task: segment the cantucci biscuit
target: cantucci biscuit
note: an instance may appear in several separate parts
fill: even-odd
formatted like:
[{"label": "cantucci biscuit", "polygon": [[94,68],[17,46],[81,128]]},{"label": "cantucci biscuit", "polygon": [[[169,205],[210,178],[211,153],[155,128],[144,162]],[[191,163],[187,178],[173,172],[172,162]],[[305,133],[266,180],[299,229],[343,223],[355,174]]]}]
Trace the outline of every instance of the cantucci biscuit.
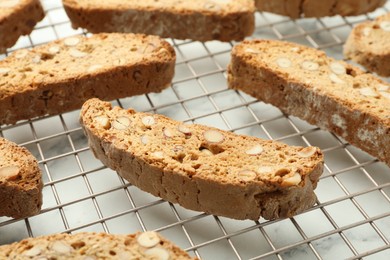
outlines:
[{"label": "cantucci biscuit", "polygon": [[232,218],[258,220],[260,216],[266,219],[287,218],[303,211],[315,203],[316,197],[313,191],[323,170],[323,155],[317,147],[302,147],[290,146],[274,141],[239,135],[207,126],[184,124],[161,115],[136,112],[130,109],[126,110],[96,99],[92,99],[83,104],[80,121],[88,139],[91,150],[105,165],[116,171],[129,182],[143,190],[173,203],[177,203],[186,208]]},{"label": "cantucci biscuit", "polygon": [[193,259],[184,251],[154,231],[148,231],[125,235],[121,235],[101,233],[84,232],[73,234],[55,234],[26,239],[12,244],[0,246],[0,259],[62,259],[87,260],[110,259],[134,259],[157,260],[188,260]]},{"label": "cantucci biscuit", "polygon": [[44,11],[39,0],[0,0],[0,53],[4,53],[6,49],[12,47],[16,42],[20,36],[30,34],[36,24],[37,23],[44,18]]},{"label": "cantucci biscuit", "polygon": [[377,8],[383,6],[387,0],[315,0],[255,0],[257,9],[260,11],[270,12],[291,17],[291,18],[310,17],[320,17],[340,15],[343,16],[354,16],[373,11]]},{"label": "cantucci biscuit", "polygon": [[0,138],[0,216],[6,216],[16,218],[22,218],[31,216],[36,214],[40,211],[42,204],[42,189],[43,185],[41,177],[41,172],[39,168],[38,163],[31,153],[25,148],[21,147],[14,143],[3,138]]},{"label": "cantucci biscuit", "polygon": [[378,75],[387,77],[390,76],[390,13],[379,17],[373,21],[367,21],[356,26],[352,31],[344,47],[344,55],[356,62],[364,66],[369,70],[378,74]]},{"label": "cantucci biscuit", "polygon": [[149,36],[137,34],[97,34],[90,37],[76,36],[59,40],[36,47],[30,50],[24,49],[17,51],[0,62],[0,124],[12,124],[19,120],[46,115],[54,115],[80,108],[87,99],[97,97],[108,100],[153,92],[159,92],[170,85],[173,76],[176,56],[173,47],[167,42],[156,36]]},{"label": "cantucci biscuit", "polygon": [[93,33],[102,32],[123,32],[142,33],[156,35],[166,38],[187,39],[202,41],[218,40],[223,41],[241,40],[253,33],[254,29],[254,13],[255,9],[253,0],[199,0],[193,1],[171,0],[142,0],[144,1],[130,0],[125,1],[119,0],[104,1],[90,0],[63,0],[64,8],[70,19],[74,28],[84,28]]},{"label": "cantucci biscuit", "polygon": [[293,43],[269,40],[252,40],[243,42],[233,47],[231,61],[228,67],[228,80],[230,88],[241,90],[258,99],[276,106],[286,113],[296,116],[342,137],[349,142],[390,165],[390,88],[389,84],[372,75],[344,62],[328,57],[324,52],[311,48]]}]

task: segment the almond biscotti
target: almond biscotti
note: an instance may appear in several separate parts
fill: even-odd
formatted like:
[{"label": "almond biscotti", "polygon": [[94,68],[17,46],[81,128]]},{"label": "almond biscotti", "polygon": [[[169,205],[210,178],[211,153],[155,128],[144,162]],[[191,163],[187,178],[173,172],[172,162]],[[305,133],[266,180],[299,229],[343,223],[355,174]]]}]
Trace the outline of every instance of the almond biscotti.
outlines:
[{"label": "almond biscotti", "polygon": [[184,251],[166,239],[156,232],[150,231],[126,235],[118,235],[102,233],[83,232],[75,234],[56,234],[25,239],[19,242],[7,245],[0,246],[0,259],[63,259],[82,260],[115,259],[123,259],[169,260],[167,259],[178,260],[193,259]]},{"label": "almond biscotti", "polygon": [[167,38],[188,39],[202,41],[217,40],[224,41],[241,40],[253,33],[254,29],[254,13],[255,9],[253,0],[200,0],[192,1],[170,0],[145,0],[141,1],[131,0],[124,1],[118,0],[105,1],[89,0],[63,0],[64,8],[70,19],[74,28],[84,28],[93,33],[104,32],[123,32],[142,33],[156,35]]},{"label": "almond biscotti", "polygon": [[131,183],[143,190],[173,203],[177,203],[186,208],[237,219],[247,219],[258,220],[261,215],[266,219],[286,218],[301,212],[314,204],[316,197],[313,191],[323,170],[323,155],[317,147],[293,147],[278,142],[240,135],[201,125],[186,125],[161,115],[136,112],[131,109],[126,110],[96,99],[92,99],[83,104],[80,121],[89,142],[90,147],[96,157]]},{"label": "almond biscotti", "polygon": [[46,115],[53,115],[77,109],[89,98],[96,97],[107,100],[160,91],[169,86],[173,77],[176,56],[173,48],[170,44],[156,36],[150,36],[135,34],[98,34],[90,37],[77,36],[59,40],[28,50],[24,49],[15,52],[0,62],[0,124],[12,124],[19,120]]},{"label": "almond biscotti", "polygon": [[20,36],[30,34],[36,24],[37,23],[44,18],[44,11],[39,0],[0,0],[0,53],[4,53],[6,49],[13,46],[16,42]]},{"label": "almond biscotti", "polygon": [[326,56],[324,52],[304,46],[292,43],[268,40],[243,41],[232,49],[231,62],[228,67],[228,80],[230,88],[241,90],[254,97],[278,107],[284,112],[301,118],[324,129],[328,130],[342,137],[352,144],[360,148],[390,165],[390,86],[376,77],[342,61],[338,61]]},{"label": "almond biscotti", "polygon": [[6,216],[16,218],[22,218],[31,216],[36,214],[40,211],[42,204],[42,191],[43,185],[41,177],[41,172],[39,168],[38,163],[31,153],[25,148],[21,147],[14,143],[3,138],[0,138],[0,216]]},{"label": "almond biscotti", "polygon": [[355,27],[350,34],[344,47],[344,55],[356,62],[364,66],[369,70],[378,74],[378,75],[387,77],[390,76],[390,13],[379,17],[373,21],[368,21],[360,24]]},{"label": "almond biscotti", "polygon": [[377,8],[383,6],[386,2],[386,0],[271,0],[255,0],[257,9],[260,11],[270,12],[291,17],[291,18],[310,17],[320,17],[340,15],[343,16],[354,16],[364,14],[373,11]]}]

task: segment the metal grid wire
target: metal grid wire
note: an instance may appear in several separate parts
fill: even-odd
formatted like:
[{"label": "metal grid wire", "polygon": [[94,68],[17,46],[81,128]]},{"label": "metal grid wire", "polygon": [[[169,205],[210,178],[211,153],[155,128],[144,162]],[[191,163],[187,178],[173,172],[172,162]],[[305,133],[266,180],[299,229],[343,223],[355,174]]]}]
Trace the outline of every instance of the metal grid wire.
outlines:
[{"label": "metal grid wire", "polygon": [[[44,180],[44,204],[40,214],[26,219],[17,220],[0,217],[0,245],[35,236],[64,232],[90,231],[116,233],[132,233],[138,230],[156,230],[194,256],[207,259],[390,259],[390,170],[386,165],[347,143],[340,138],[296,118],[282,113],[276,108],[258,101],[240,92],[226,89],[226,66],[230,59],[230,51],[234,43],[181,41],[167,39],[174,45],[177,55],[176,74],[171,88],[159,94],[151,94],[117,100],[114,104],[127,108],[164,114],[175,119],[191,123],[200,123],[243,134],[281,141],[293,145],[318,145],[325,153],[325,171],[316,190],[317,204],[309,210],[290,219],[270,221],[238,221],[191,211],[159,199],[139,190],[102,165],[92,154],[78,122],[79,110],[57,116],[39,118],[0,128],[0,135],[27,148],[38,158]],[[390,0],[385,6],[370,14],[356,17],[291,20],[285,17],[257,12],[255,33],[251,38],[265,38],[292,41],[324,50],[331,56],[342,60],[342,46],[354,24],[373,18],[390,10]],[[73,30],[59,0],[43,0],[47,18],[40,22],[30,36],[22,37],[11,51],[22,48],[28,48],[67,36],[86,33],[81,30]]]}]

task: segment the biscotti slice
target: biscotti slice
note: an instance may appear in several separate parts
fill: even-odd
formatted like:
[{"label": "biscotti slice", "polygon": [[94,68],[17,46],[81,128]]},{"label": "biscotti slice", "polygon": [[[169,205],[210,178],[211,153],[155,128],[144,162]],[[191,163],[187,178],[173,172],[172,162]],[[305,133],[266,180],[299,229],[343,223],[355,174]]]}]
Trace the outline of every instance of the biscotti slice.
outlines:
[{"label": "biscotti slice", "polygon": [[6,216],[14,218],[22,218],[31,216],[36,214],[40,211],[42,203],[42,191],[43,185],[41,177],[41,172],[38,163],[31,153],[25,148],[3,138],[0,138],[0,216]]},{"label": "biscotti slice", "polygon": [[257,9],[260,11],[270,12],[291,17],[291,18],[312,17],[322,17],[339,15],[344,16],[354,16],[364,14],[373,11],[379,7],[383,6],[386,2],[386,0],[271,0],[255,0]]},{"label": "biscotti slice", "polygon": [[54,115],[80,108],[87,99],[97,97],[108,100],[153,92],[159,92],[170,85],[173,76],[176,56],[173,48],[170,44],[158,37],[135,34],[99,34],[89,37],[77,36],[55,41],[29,50],[24,50],[17,51],[0,62],[0,124],[12,124],[19,120],[46,115]]},{"label": "biscotti slice", "polygon": [[6,49],[13,46],[16,42],[20,36],[30,34],[36,24],[37,23],[44,18],[44,11],[39,0],[0,0],[0,53],[4,53]]},{"label": "biscotti slice", "polygon": [[301,118],[324,129],[328,130],[342,137],[352,144],[360,148],[390,165],[390,86],[376,77],[342,61],[338,61],[327,56],[324,52],[304,46],[292,43],[268,40],[254,40],[243,42],[232,49],[231,62],[228,67],[228,82],[230,88],[241,90],[254,97],[278,107],[284,112]]},{"label": "biscotti slice", "polygon": [[170,202],[177,203],[186,208],[236,219],[247,219],[258,220],[261,215],[266,219],[286,218],[301,212],[314,204],[316,197],[313,191],[323,170],[323,155],[317,147],[293,147],[278,142],[240,135],[201,125],[186,125],[161,115],[136,112],[131,109],[126,110],[96,99],[92,99],[83,104],[80,121],[88,139],[91,150],[105,165],[116,171],[126,180],[143,190]]},{"label": "biscotti slice", "polygon": [[254,14],[255,8],[253,0],[199,0],[193,1],[171,0],[142,0],[144,1],[130,0],[125,1],[119,0],[104,1],[90,0],[63,0],[63,4],[66,12],[70,19],[74,28],[84,28],[93,33],[104,32],[123,32],[142,33],[156,35],[167,38],[186,39],[201,41],[217,40],[224,41],[241,40],[253,33],[254,29]]},{"label": "biscotti slice", "polygon": [[360,24],[355,27],[350,34],[344,47],[344,55],[347,57],[364,66],[369,70],[376,73],[381,76],[390,76],[390,13],[379,17],[373,21],[368,21]]},{"label": "biscotti slice", "polygon": [[0,259],[57,259],[88,260],[111,259],[126,260],[135,259],[158,260],[178,260],[193,259],[184,251],[166,239],[156,232],[150,231],[126,235],[118,235],[102,233],[83,232],[74,234],[56,234],[25,239],[19,242],[7,245],[0,246]]}]

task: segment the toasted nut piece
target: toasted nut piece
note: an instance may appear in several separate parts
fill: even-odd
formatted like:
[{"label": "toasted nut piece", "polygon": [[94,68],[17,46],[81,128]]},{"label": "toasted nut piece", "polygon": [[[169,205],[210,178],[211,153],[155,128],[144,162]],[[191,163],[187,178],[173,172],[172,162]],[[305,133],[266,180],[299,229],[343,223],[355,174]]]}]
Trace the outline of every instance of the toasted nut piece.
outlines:
[{"label": "toasted nut piece", "polygon": [[34,257],[39,255],[43,252],[42,251],[40,248],[36,247],[33,247],[23,253],[24,256],[30,257]]},{"label": "toasted nut piece", "polygon": [[158,260],[166,260],[170,259],[170,255],[166,249],[158,247],[154,247],[156,248],[151,248],[144,251],[145,254],[149,256],[154,256],[152,257]]},{"label": "toasted nut piece", "polygon": [[364,88],[359,89],[360,94],[367,97],[379,97],[379,94],[372,89],[373,88],[366,87]]},{"label": "toasted nut piece", "polygon": [[277,176],[283,177],[284,176],[288,175],[291,171],[292,170],[288,168],[283,166],[282,164],[280,167],[281,168],[279,168],[276,170],[274,175]]},{"label": "toasted nut piece", "polygon": [[382,21],[380,24],[380,28],[385,31],[390,32],[390,21]]},{"label": "toasted nut piece", "polygon": [[146,116],[142,118],[142,122],[145,126],[149,127],[155,124],[155,120],[153,116]]},{"label": "toasted nut piece", "polygon": [[200,150],[204,155],[210,156],[214,154],[209,150],[205,148]]},{"label": "toasted nut piece", "polygon": [[191,131],[186,125],[182,124],[180,124],[180,126],[179,124],[177,128],[178,130],[178,131],[186,135],[191,135]]},{"label": "toasted nut piece", "polygon": [[144,135],[142,136],[141,137],[141,141],[144,145],[148,144],[148,140],[149,142],[148,137],[149,136]]},{"label": "toasted nut piece", "polygon": [[70,49],[69,52],[70,55],[75,58],[80,58],[84,57],[88,55],[88,53],[83,52],[76,49]]},{"label": "toasted nut piece", "polygon": [[49,49],[49,53],[54,54],[61,52],[60,51],[60,47],[58,46],[51,46]]},{"label": "toasted nut piece", "polygon": [[40,55],[35,55],[32,60],[33,63],[38,64],[41,60],[41,59]]},{"label": "toasted nut piece", "polygon": [[313,71],[314,71],[318,70],[319,66],[319,64],[315,62],[309,61],[304,61],[301,65],[302,68],[306,70]]},{"label": "toasted nut piece", "polygon": [[251,48],[247,48],[243,51],[246,53],[249,53],[258,54],[261,52],[259,51]]},{"label": "toasted nut piece", "polygon": [[118,130],[124,130],[128,128],[130,126],[131,122],[129,118],[124,116],[122,116],[117,118],[116,118],[112,124],[112,127]]},{"label": "toasted nut piece", "polygon": [[218,131],[216,130],[208,130],[204,132],[203,135],[206,141],[212,143],[219,143],[223,141],[224,141],[225,136]]},{"label": "toasted nut piece", "polygon": [[108,129],[112,126],[111,125],[109,118],[106,116],[98,116],[94,118],[95,122],[99,124],[102,127],[107,130]]},{"label": "toasted nut piece", "polygon": [[371,34],[372,30],[370,27],[366,27],[362,30],[362,34],[367,37],[368,36]]},{"label": "toasted nut piece", "polygon": [[278,58],[276,61],[277,65],[282,68],[288,68],[292,66],[292,62],[287,58]]},{"label": "toasted nut piece", "polygon": [[259,166],[258,168],[258,172],[261,173],[268,173],[273,171],[273,168],[270,166]]},{"label": "toasted nut piece", "polygon": [[61,254],[69,254],[72,250],[73,248],[69,245],[61,241],[55,241],[52,245],[51,247],[53,251],[54,251]]},{"label": "toasted nut piece", "polygon": [[248,170],[243,170],[238,173],[238,176],[241,180],[246,181],[250,181],[255,179],[257,175],[255,172]]},{"label": "toasted nut piece", "polygon": [[251,155],[260,155],[263,151],[264,150],[262,146],[260,145],[256,145],[251,148],[245,151],[246,154]]},{"label": "toasted nut piece", "polygon": [[380,94],[384,97],[388,99],[390,99],[390,93],[386,92],[380,92]]},{"label": "toasted nut piece", "polygon": [[344,65],[338,62],[331,62],[329,66],[331,71],[335,74],[337,75],[341,75],[346,74],[346,69]]},{"label": "toasted nut piece", "polygon": [[312,156],[316,153],[317,149],[316,147],[310,146],[311,147],[306,147],[302,149],[302,150],[297,153],[298,156],[305,158],[311,157]]},{"label": "toasted nut piece", "polygon": [[162,48],[159,49],[157,53],[163,53],[169,55],[170,55],[170,53],[167,49],[162,47]]},{"label": "toasted nut piece", "polygon": [[27,49],[22,49],[15,52],[15,57],[19,59],[26,57],[29,52]]},{"label": "toasted nut piece", "polygon": [[93,64],[95,65],[91,65],[87,70],[89,72],[93,72],[98,70],[104,67],[102,66],[104,65],[97,64]]},{"label": "toasted nut piece", "polygon": [[71,47],[72,46],[76,46],[80,41],[80,39],[76,37],[68,37],[70,38],[66,38],[64,41],[64,44],[67,46]]},{"label": "toasted nut piece", "polygon": [[377,90],[380,91],[388,91],[390,88],[390,86],[382,84],[378,84],[377,86]]},{"label": "toasted nut piece", "polygon": [[166,127],[163,131],[164,136],[168,138],[170,138],[174,137],[174,134],[171,129],[167,128]]},{"label": "toasted nut piece", "polygon": [[150,248],[155,246],[160,242],[160,238],[158,236],[156,232],[150,231],[146,231],[138,236],[137,241],[139,245],[145,247]]},{"label": "toasted nut piece", "polygon": [[282,183],[284,185],[292,186],[293,185],[298,185],[301,181],[301,176],[300,174],[296,172],[297,173],[293,173],[295,174],[289,177],[285,178],[284,179]]},{"label": "toasted nut piece", "polygon": [[184,146],[180,145],[175,145],[173,149],[171,149],[175,152],[183,151],[184,150]]},{"label": "toasted nut piece", "polygon": [[157,152],[153,152],[151,155],[156,158],[159,159],[165,158],[164,157],[164,153],[161,151],[155,151]]},{"label": "toasted nut piece", "polygon": [[11,70],[12,69],[8,68],[2,67],[4,68],[0,68],[0,75],[9,73]]},{"label": "toasted nut piece", "polygon": [[12,180],[16,179],[19,175],[20,170],[18,166],[14,165],[10,165],[12,166],[5,166],[0,168],[0,179]]},{"label": "toasted nut piece", "polygon": [[341,84],[346,83],[341,79],[336,75],[337,74],[332,73],[328,75],[330,76],[329,77],[332,82],[337,84]]}]

